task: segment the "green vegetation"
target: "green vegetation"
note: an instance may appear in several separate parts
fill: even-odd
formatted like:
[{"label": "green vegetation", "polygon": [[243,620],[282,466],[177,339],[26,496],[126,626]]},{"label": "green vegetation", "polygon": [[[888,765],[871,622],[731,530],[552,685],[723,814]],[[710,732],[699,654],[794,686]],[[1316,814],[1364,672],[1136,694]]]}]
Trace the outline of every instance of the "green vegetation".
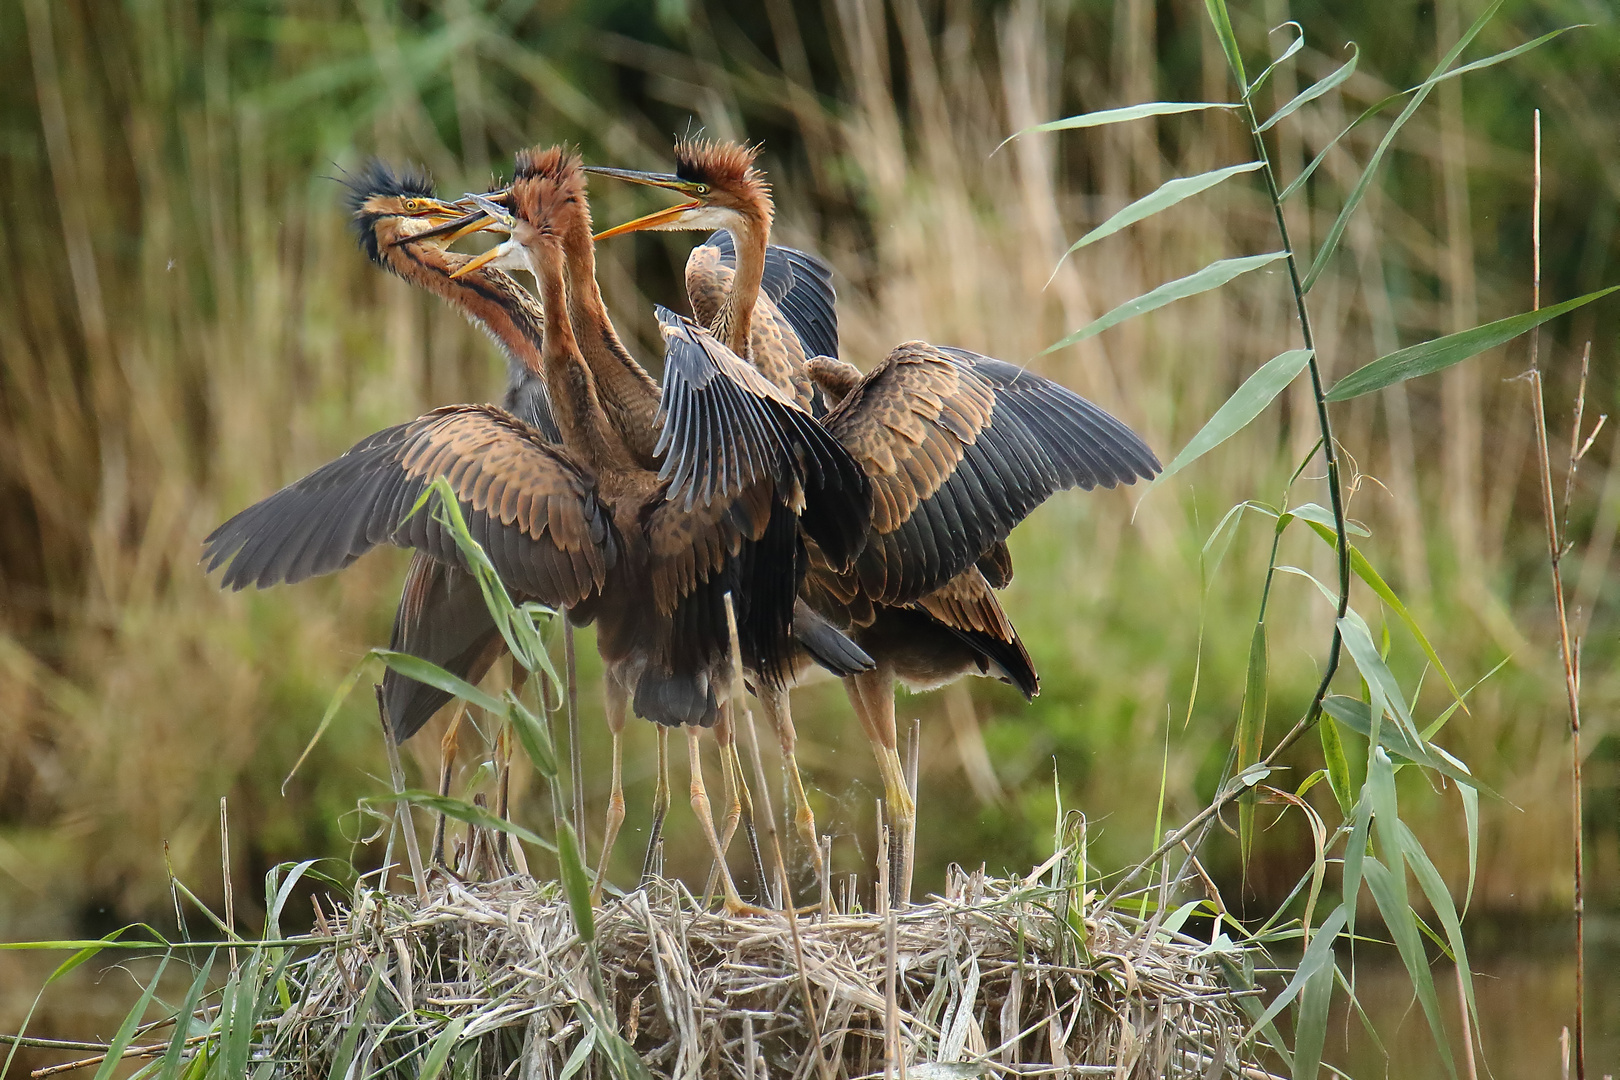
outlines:
[{"label": "green vegetation", "polygon": [[[1328,700],[1340,746],[1301,742],[1267,782],[1291,794],[1323,766],[1299,813],[1242,803],[1204,858],[1235,907],[1270,914],[1323,856],[1310,814],[1376,835],[1379,859],[1409,862],[1427,901],[1395,894],[1394,873],[1364,870],[1376,911],[1438,908],[1434,931],[1454,949],[1436,879],[1474,908],[1544,914],[1568,904],[1567,731],[1536,493],[1522,340],[1420,380],[1387,384],[1361,372],[1377,356],[1529,310],[1529,107],[1540,104],[1546,129],[1543,294],[1549,306],[1613,282],[1620,152],[1612,139],[1614,23],[1563,35],[1500,65],[1411,94],[1478,15],[1455,2],[1337,13],[1267,4],[1233,11],[1239,54],[1224,48],[1199,3],[931,6],[588,5],[566,11],[452,2],[402,15],[375,3],[202,11],[176,0],[84,12],[33,0],[0,11],[7,180],[0,235],[10,273],[0,286],[0,745],[26,749],[0,758],[0,871],[0,927],[47,895],[63,915],[97,905],[156,919],[169,905],[162,851],[203,896],[217,875],[217,799],[230,796],[239,883],[282,861],[331,853],[376,862],[358,800],[384,792],[387,769],[367,695],[355,695],[285,790],[279,788],[347,669],[385,636],[404,559],[380,554],[331,579],[260,595],[221,596],[194,567],[198,539],[226,514],[342,450],[361,434],[440,402],[488,398],[499,377],[491,349],[449,313],[368,267],[347,238],[330,174],[371,152],[426,161],[449,194],[480,183],[507,147],[576,138],[589,158],[652,167],[687,120],[764,139],[786,238],[823,251],[839,267],[844,354],[864,366],[913,335],[1025,361],[1123,416],[1170,460],[1217,414],[1243,427],[1150,491],[1060,496],[1012,538],[1018,573],[1005,601],[1044,677],[1033,707],[998,687],[955,688],[902,706],[923,717],[919,882],[927,890],[948,860],[1021,871],[1049,855],[1056,799],[1088,814],[1093,865],[1127,867],[1239,771],[1308,712],[1334,628],[1335,552],[1306,526],[1332,526],[1321,470],[1311,380],[1295,379],[1269,409],[1221,408],[1236,391],[1254,407],[1305,362],[1281,260],[1193,296],[1247,254],[1277,252],[1280,223],[1299,253],[1324,389],[1377,389],[1332,407],[1347,515],[1368,568],[1350,584],[1349,663]],[[1613,790],[1614,616],[1601,604],[1620,516],[1608,430],[1585,460],[1572,503],[1568,576],[1584,657],[1589,786]],[[837,688],[812,687],[796,701],[805,764],[842,871],[869,864],[874,774]],[[1292,14],[1310,35],[1251,95],[1259,120],[1307,98],[1266,136],[1271,169],[1170,186],[1254,159],[1247,110],[1200,110],[1001,141],[1049,119],[1156,100],[1230,102],[1231,68],[1295,44]],[[1579,345],[1594,337],[1589,415],[1609,411],[1617,389],[1611,300],[1542,327],[1555,445],[1568,423]],[[1384,700],[1410,747],[1448,716],[1442,742],[1492,789],[1471,829],[1448,783],[1394,778],[1395,759],[1369,750],[1354,702]],[[648,300],[672,298],[683,244],[652,238],[603,246],[603,285],[622,324],[652,357]],[[1595,14],[1575,3],[1506,4],[1456,62],[1493,57]],[[1616,880],[1614,799],[1589,798],[1591,891],[1612,897]],[[1177,279],[1188,298],[1091,334],[1098,317]],[[647,819],[651,734],[632,736],[630,834]],[[605,792],[605,738],[586,724],[592,820]],[[700,872],[700,841],[672,817],[670,867]],[[1369,825],[1364,787],[1420,836]],[[603,188],[596,216],[614,222],[632,213],[633,193]],[[406,748],[416,777],[432,776],[433,730]],[[1332,874],[1314,912],[1352,924]],[[985,809],[967,821],[955,791],[964,772]],[[549,820],[537,790],[518,815],[529,826]],[[594,671],[584,664],[585,718],[595,716]],[[1256,504],[1296,507],[1292,524]]]}]

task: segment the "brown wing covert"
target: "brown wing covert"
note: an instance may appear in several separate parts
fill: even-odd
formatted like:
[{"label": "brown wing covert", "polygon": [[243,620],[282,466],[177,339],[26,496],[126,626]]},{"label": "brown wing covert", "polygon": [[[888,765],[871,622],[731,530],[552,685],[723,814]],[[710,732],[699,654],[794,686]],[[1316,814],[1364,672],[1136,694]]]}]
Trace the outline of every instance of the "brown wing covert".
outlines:
[{"label": "brown wing covert", "polygon": [[204,541],[204,563],[209,572],[226,564],[222,585],[235,589],[294,582],[343,568],[381,542],[413,548],[447,564],[464,565],[452,536],[428,507],[406,518],[430,482],[443,475],[457,494],[470,531],[510,589],[553,606],[568,606],[600,590],[617,556],[618,544],[607,509],[597,497],[594,478],[563,449],[544,442],[535,431],[496,406],[447,406],[363,440],[343,456],[231,518]]}]

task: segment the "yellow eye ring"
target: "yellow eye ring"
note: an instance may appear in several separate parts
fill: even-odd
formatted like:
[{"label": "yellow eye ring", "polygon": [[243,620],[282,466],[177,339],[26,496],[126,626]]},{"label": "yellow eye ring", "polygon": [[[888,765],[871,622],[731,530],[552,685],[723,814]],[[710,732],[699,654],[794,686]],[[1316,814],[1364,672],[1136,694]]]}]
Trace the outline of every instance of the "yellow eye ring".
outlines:
[{"label": "yellow eye ring", "polygon": [[419,209],[421,204],[417,199],[407,199],[404,204],[404,208],[408,211],[415,211]]}]

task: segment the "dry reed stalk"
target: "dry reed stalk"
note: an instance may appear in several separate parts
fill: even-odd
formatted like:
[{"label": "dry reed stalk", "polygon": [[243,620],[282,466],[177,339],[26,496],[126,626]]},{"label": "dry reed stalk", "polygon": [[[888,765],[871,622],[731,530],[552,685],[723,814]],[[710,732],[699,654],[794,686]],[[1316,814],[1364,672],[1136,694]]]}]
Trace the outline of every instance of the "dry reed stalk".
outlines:
[{"label": "dry reed stalk", "polygon": [[[1536,454],[1541,464],[1541,508],[1547,530],[1547,561],[1552,569],[1552,601],[1558,616],[1558,651],[1563,660],[1563,684],[1570,708],[1570,775],[1571,847],[1575,848],[1575,1026],[1573,1030],[1573,1053],[1575,1057],[1575,1080],[1586,1080],[1586,861],[1581,827],[1584,811],[1581,795],[1581,680],[1576,662],[1576,647],[1570,642],[1570,621],[1563,597],[1563,545],[1552,489],[1552,458],[1547,447],[1547,407],[1542,396],[1541,361],[1541,332],[1534,328],[1529,339],[1529,378],[1536,422]],[[1537,109],[1534,116],[1534,172],[1531,181],[1531,254],[1534,260],[1534,308],[1541,309],[1541,110]],[[1573,484],[1581,413],[1578,406],[1575,417],[1575,433],[1571,438],[1570,477]],[[1586,400],[1586,367],[1592,361],[1590,344],[1581,368],[1581,404]],[[1565,489],[1565,506],[1568,502],[1568,485]]]}]

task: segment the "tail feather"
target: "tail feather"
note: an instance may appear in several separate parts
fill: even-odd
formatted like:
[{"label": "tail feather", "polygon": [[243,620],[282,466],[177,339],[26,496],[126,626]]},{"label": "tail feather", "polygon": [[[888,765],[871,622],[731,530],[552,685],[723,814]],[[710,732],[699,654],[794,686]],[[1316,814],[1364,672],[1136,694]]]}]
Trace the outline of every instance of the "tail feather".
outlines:
[{"label": "tail feather", "polygon": [[852,640],[830,622],[800,601],[795,610],[793,636],[796,643],[805,649],[815,662],[841,679],[873,669],[876,665],[872,658]]}]

